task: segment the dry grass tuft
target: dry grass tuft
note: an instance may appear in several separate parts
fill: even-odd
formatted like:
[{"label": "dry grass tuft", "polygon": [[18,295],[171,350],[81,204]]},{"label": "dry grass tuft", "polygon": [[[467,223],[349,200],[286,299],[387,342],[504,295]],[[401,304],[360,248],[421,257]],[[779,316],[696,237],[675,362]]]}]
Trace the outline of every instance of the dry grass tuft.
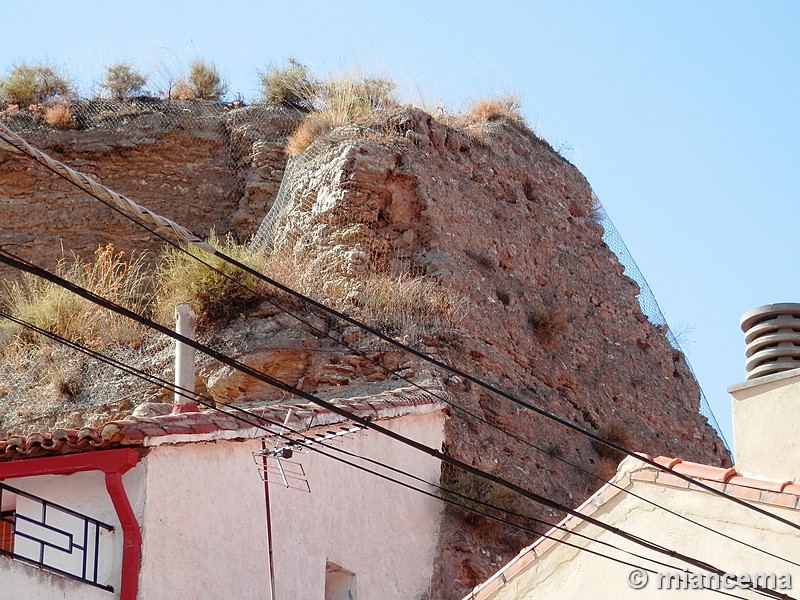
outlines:
[{"label": "dry grass tuft", "polygon": [[386,332],[402,334],[413,337],[421,333],[433,333],[456,328],[466,313],[466,302],[438,286],[435,281],[424,277],[405,274],[373,273],[367,277],[360,292],[346,299],[350,306],[349,314]]},{"label": "dry grass tuft", "polygon": [[[596,475],[605,480],[611,479],[615,474],[619,464],[625,456],[624,453],[593,440],[591,444],[598,456],[599,460],[596,466]],[[630,430],[630,426],[620,419],[611,419],[611,420],[601,423],[597,429],[597,433],[600,437],[624,447],[630,448],[633,441]]]},{"label": "dry grass tuft", "polygon": [[544,307],[538,307],[528,311],[528,324],[543,344],[548,345],[552,344],[555,340],[559,332],[561,332],[566,324],[566,319],[562,311],[558,308]]},{"label": "dry grass tuft", "polygon": [[188,80],[184,78],[177,81],[171,88],[169,92],[169,98],[177,100],[194,100],[198,98],[194,90]]},{"label": "dry grass tuft", "polygon": [[329,79],[321,84],[317,97],[313,100],[314,110],[290,137],[287,143],[287,152],[292,156],[298,155],[319,137],[331,129],[345,125],[368,122],[378,114],[397,105],[394,95],[396,84],[390,80],[355,74],[348,74]]},{"label": "dry grass tuft", "polygon": [[[620,446],[626,447],[630,447],[632,440],[629,426],[623,421],[619,419],[613,419],[603,423],[597,428],[597,435]],[[619,463],[624,457],[624,453],[596,441],[592,441],[592,446],[600,458],[609,459],[615,464]]]},{"label": "dry grass tuft", "polygon": [[64,130],[77,128],[77,123],[71,109],[69,102],[65,99],[59,98],[50,106],[45,109],[43,119],[47,124],[56,129]]},{"label": "dry grass tuft", "polygon": [[[146,331],[145,327],[79,297],[65,289],[29,274],[25,274],[20,281],[7,283],[5,303],[10,314],[17,318],[76,342],[95,347],[101,347],[117,344],[136,344],[144,338]],[[141,312],[148,308],[150,296],[149,282],[143,271],[143,254],[127,260],[124,252],[116,250],[112,243],[97,249],[93,261],[87,262],[74,254],[69,258],[64,258],[56,265],[55,272],[61,277],[125,307]],[[23,330],[14,330],[16,341],[26,343],[34,341],[35,335]]]},{"label": "dry grass tuft", "polygon": [[332,127],[330,120],[326,114],[314,112],[310,114],[303,120],[295,131],[288,138],[286,147],[286,151],[289,156],[296,156],[300,154],[317,139],[329,131]]},{"label": "dry grass tuft", "polygon": [[518,96],[512,93],[500,97],[478,101],[468,108],[460,117],[465,126],[476,125],[483,125],[487,123],[502,121],[508,122],[528,134],[533,135],[532,131],[526,123],[520,111],[521,103]]}]

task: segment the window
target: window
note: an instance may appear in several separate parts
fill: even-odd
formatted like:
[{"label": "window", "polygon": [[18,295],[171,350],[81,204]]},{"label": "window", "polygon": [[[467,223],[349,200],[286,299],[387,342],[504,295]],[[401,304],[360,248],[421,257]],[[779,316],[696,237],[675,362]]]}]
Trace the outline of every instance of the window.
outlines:
[{"label": "window", "polygon": [[339,565],[328,561],[326,565],[325,594],[325,600],[356,600],[356,587],[355,574],[343,568]]},{"label": "window", "polygon": [[0,482],[0,554],[10,555],[15,558],[109,591],[114,590],[111,586],[99,582],[100,574],[100,545],[106,543],[104,539],[106,532],[114,531],[112,526],[35,495]]},{"label": "window", "polygon": [[14,521],[15,511],[10,510],[0,512],[0,552],[13,553],[14,549]]}]

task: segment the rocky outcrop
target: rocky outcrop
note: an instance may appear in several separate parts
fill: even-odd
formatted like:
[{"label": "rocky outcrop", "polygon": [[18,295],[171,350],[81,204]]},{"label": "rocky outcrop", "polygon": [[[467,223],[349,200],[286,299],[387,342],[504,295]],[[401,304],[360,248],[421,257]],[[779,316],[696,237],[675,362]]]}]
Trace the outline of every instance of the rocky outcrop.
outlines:
[{"label": "rocky outcrop", "polygon": [[[298,122],[301,113],[277,107],[252,106],[228,111],[201,112],[189,102],[176,115],[147,114],[123,121],[111,121],[82,131],[61,131],[37,128],[23,133],[27,140],[56,159],[186,227],[203,237],[213,228],[220,234],[232,232],[244,240],[252,234],[276,195],[286,162],[284,148],[286,137]],[[50,268],[62,255],[61,245],[88,258],[98,246],[112,241],[119,249],[156,252],[166,243],[25,157],[0,149],[0,245],[23,257]],[[5,266],[0,266],[0,277],[12,275]]]},{"label": "rocky outcrop", "polygon": [[[371,125],[332,131],[307,149],[286,204],[274,217],[270,240],[277,256],[319,274],[319,299],[334,295],[358,309],[368,276],[378,272],[424,279],[462,302],[458,326],[431,327],[409,341],[536,406],[635,449],[713,464],[727,463],[727,451],[699,412],[699,390],[682,356],[642,313],[636,297],[639,290],[601,239],[604,232],[594,217],[592,190],[578,170],[517,122],[505,120],[449,126],[416,109],[402,109]],[[444,386],[455,401],[448,420],[446,450],[454,456],[569,506],[576,506],[611,474],[619,458],[524,408],[428,366],[317,315],[307,315],[313,326],[301,325],[263,305],[248,317],[213,335],[243,361],[309,391],[346,398],[399,385],[396,378],[374,364],[373,359],[411,379]],[[33,135],[32,141],[118,190],[200,233],[212,227],[246,238],[272,201],[283,169],[281,143],[295,116],[271,112],[265,129],[253,129],[244,113],[212,131],[188,127],[128,130],[125,134],[95,131]],[[7,225],[0,229],[0,241],[29,257],[53,261],[59,246],[41,244],[41,237],[69,239],[68,248],[91,250],[112,231],[123,250],[154,241],[115,217],[102,221],[96,205],[6,152],[0,165],[0,200]],[[455,509],[447,509],[442,526],[432,598],[457,598],[497,569],[533,536]],[[556,523],[559,514],[505,495],[503,491],[445,470],[443,484],[526,516]],[[203,382],[217,402],[246,402],[269,392],[221,365],[203,365]],[[365,351],[367,358],[335,344],[339,338]]]},{"label": "rocky outcrop", "polygon": [[[308,150],[318,156],[306,166],[293,200],[276,226],[276,251],[284,254],[325,256],[328,270],[352,273],[365,268],[359,257],[366,254],[386,268],[424,274],[468,302],[460,334],[446,343],[445,354],[461,368],[541,408],[638,449],[716,464],[727,460],[725,448],[699,412],[699,390],[682,356],[643,315],[636,298],[638,286],[625,276],[617,259],[602,241],[603,231],[593,216],[593,193],[583,176],[547,144],[512,122],[488,123],[480,134],[444,126],[423,111],[405,110],[389,117],[384,128],[393,134],[377,140],[366,131],[341,141],[322,140]],[[525,409],[452,378],[449,390],[462,405],[495,427],[490,427],[454,409],[448,422],[448,452],[573,507],[612,473],[618,458]],[[443,527],[436,597],[456,598],[489,575],[531,538],[500,525],[451,512]],[[511,501],[512,509],[553,522],[557,517],[542,508]],[[463,479],[446,473],[445,481],[465,486]],[[585,473],[568,467],[561,460],[581,465]]]}]

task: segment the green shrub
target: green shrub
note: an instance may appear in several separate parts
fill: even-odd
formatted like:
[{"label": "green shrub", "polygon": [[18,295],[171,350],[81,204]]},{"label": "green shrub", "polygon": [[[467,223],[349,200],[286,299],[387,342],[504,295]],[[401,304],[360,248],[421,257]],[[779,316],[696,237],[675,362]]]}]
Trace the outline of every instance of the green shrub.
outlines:
[{"label": "green shrub", "polygon": [[147,82],[147,78],[129,62],[121,62],[105,67],[105,75],[99,86],[108,93],[112,99],[121,100],[143,94]]},{"label": "green shrub", "polygon": [[263,96],[263,100],[269,104],[282,105],[310,112],[314,106],[314,102],[320,92],[320,83],[310,73],[307,67],[295,59],[290,57],[284,67],[270,65],[266,72],[259,72]]},{"label": "green shrub", "polygon": [[189,76],[179,80],[172,91],[172,96],[178,99],[189,100],[199,99],[204,100],[218,101],[228,92],[228,84],[222,78],[215,64],[207,62],[198,58],[191,63]]},{"label": "green shrub", "polygon": [[7,75],[0,80],[0,94],[5,102],[27,108],[32,104],[43,103],[60,96],[67,96],[73,93],[73,87],[67,75],[56,66],[45,64],[35,64],[21,63],[13,67]]},{"label": "green shrub", "polygon": [[[236,317],[245,309],[259,302],[259,295],[237,284],[238,281],[251,290],[259,293],[263,288],[259,279],[243,272],[219,258],[208,254],[195,246],[189,244],[181,246],[185,251],[167,246],[162,255],[162,259],[156,271],[156,290],[155,317],[164,324],[171,324],[174,320],[173,313],[176,305],[188,302],[198,317],[198,328],[206,330],[214,326],[224,324]],[[212,231],[207,242],[225,254],[262,272],[265,270],[263,257],[259,254],[249,251],[246,246],[238,244],[230,235],[221,240]],[[216,271],[199,262],[198,258],[213,266]]]}]

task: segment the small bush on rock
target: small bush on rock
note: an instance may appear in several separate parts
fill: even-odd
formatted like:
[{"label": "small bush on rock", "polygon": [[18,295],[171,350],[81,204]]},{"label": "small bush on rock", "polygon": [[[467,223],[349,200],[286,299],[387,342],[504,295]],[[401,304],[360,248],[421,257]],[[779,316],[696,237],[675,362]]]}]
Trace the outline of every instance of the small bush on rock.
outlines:
[{"label": "small bush on rock", "polygon": [[287,146],[287,153],[292,156],[299,154],[319,137],[333,128],[345,125],[366,122],[377,114],[397,105],[394,95],[396,84],[386,79],[351,74],[329,79],[321,84],[318,98],[314,101],[315,109],[288,139]]},{"label": "small bush on rock", "polygon": [[228,86],[227,82],[223,80],[215,64],[207,62],[201,59],[195,59],[191,64],[189,76],[184,83],[190,91],[193,97],[183,99],[196,99],[218,101],[228,92]]},{"label": "small bush on rock", "polygon": [[106,91],[113,100],[122,100],[144,94],[147,83],[147,78],[129,62],[121,62],[105,67],[105,75],[99,86]]},{"label": "small bush on rock", "polygon": [[[220,258],[208,254],[195,246],[188,244],[179,249],[172,247],[166,248],[156,272],[156,293],[155,316],[164,325],[174,322],[173,312],[176,305],[188,302],[198,317],[198,329],[206,329],[223,324],[240,315],[243,310],[259,301],[259,292],[262,288],[261,283],[256,277],[242,272]],[[231,236],[221,239],[212,232],[206,241],[225,254],[262,272],[264,268],[264,259],[260,254],[249,251],[246,246],[238,244]],[[214,270],[201,263],[198,258],[211,265]]]},{"label": "small bush on rock", "polygon": [[305,65],[293,58],[289,58],[285,67],[279,67],[271,64],[265,72],[258,72],[261,82],[264,101],[270,104],[281,105],[306,111],[311,111],[314,106],[314,101],[320,90],[320,84],[313,76]]},{"label": "small bush on rock", "polygon": [[33,64],[23,63],[13,67],[9,73],[0,80],[0,95],[7,104],[15,104],[24,108],[33,104],[44,103],[60,96],[64,97],[73,94],[73,87],[67,75],[55,66],[46,64]]}]

